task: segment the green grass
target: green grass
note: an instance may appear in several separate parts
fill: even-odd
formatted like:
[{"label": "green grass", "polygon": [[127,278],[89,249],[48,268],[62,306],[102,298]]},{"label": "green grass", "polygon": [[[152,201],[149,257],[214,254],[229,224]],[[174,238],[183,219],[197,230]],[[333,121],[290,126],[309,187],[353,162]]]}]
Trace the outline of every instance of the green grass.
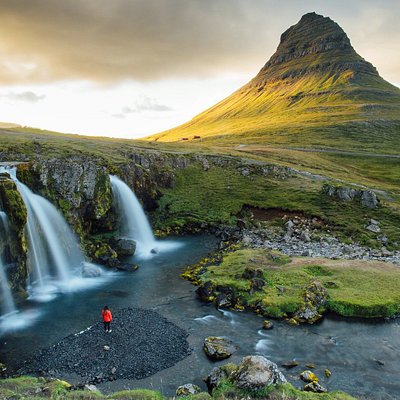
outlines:
[{"label": "green grass", "polygon": [[256,391],[244,390],[236,387],[228,381],[223,381],[218,388],[214,389],[212,397],[216,400],[239,399],[258,399],[281,400],[354,400],[355,398],[345,393],[336,391],[328,393],[317,394],[315,393],[305,392],[294,388],[291,384],[275,385]]},{"label": "green grass", "polygon": [[387,207],[381,207],[375,210],[367,209],[354,201],[344,202],[337,200],[321,193],[322,182],[312,180],[298,176],[286,179],[278,179],[263,176],[256,167],[255,172],[249,176],[243,176],[238,169],[231,167],[211,167],[208,171],[204,171],[200,165],[192,165],[185,169],[176,171],[176,181],[174,187],[163,190],[163,195],[159,201],[159,207],[154,216],[155,220],[162,226],[180,227],[191,223],[200,225],[201,223],[218,224],[233,224],[244,205],[248,205],[264,208],[278,208],[286,210],[300,211],[312,216],[317,216],[324,220],[331,230],[343,238],[351,237],[365,244],[377,246],[376,235],[365,230],[365,225],[371,217],[381,222],[382,232],[391,238],[391,242],[400,242],[400,213],[395,209]]},{"label": "green grass", "polygon": [[[316,280],[325,286],[329,295],[326,309],[343,316],[364,317],[389,317],[400,313],[400,271],[396,266],[380,262],[366,261],[293,258],[290,263],[280,263],[275,261],[270,250],[264,250],[244,249],[227,254],[220,265],[208,267],[206,273],[200,276],[202,282],[211,281],[214,286],[230,287],[243,305],[256,309],[262,304],[262,312],[271,317],[283,317],[291,314],[298,310],[304,302],[304,291],[309,284]],[[261,292],[250,293],[250,281],[241,277],[246,267],[261,268],[266,284]]]},{"label": "green grass", "polygon": [[[169,399],[156,391],[144,389],[125,390],[108,395],[104,395],[100,392],[94,392],[78,390],[79,391],[70,391],[66,388],[70,385],[65,382],[57,380],[49,380],[42,378],[36,378],[23,376],[23,377],[0,380],[0,398],[4,399],[25,400],[41,400],[45,399],[58,400],[105,400],[109,399],[130,400],[158,400]],[[281,400],[351,400],[354,398],[342,392],[333,392],[325,394],[316,394],[304,392],[296,389],[291,384],[272,386],[262,390],[256,391],[247,391],[238,389],[232,384],[225,381],[214,391],[212,397],[208,393],[202,392],[196,395],[185,397],[181,397],[182,400],[203,400],[212,399],[219,400],[233,398],[239,398]]]}]

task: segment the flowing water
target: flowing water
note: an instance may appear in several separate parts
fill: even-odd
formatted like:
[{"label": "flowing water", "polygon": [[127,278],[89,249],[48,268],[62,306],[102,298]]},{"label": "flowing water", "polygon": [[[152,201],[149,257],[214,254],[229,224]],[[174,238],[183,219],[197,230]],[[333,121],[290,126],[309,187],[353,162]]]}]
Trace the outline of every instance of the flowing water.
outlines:
[{"label": "flowing water", "polygon": [[9,231],[8,219],[6,214],[2,211],[0,211],[0,270],[0,286],[2,301],[0,312],[1,318],[12,313],[15,313],[16,309],[15,305],[9,284],[4,262],[3,259],[3,255],[7,242]]},{"label": "flowing water", "polygon": [[[98,385],[100,389],[107,392],[129,388],[152,388],[172,396],[177,386],[190,382],[205,388],[202,380],[214,366],[230,361],[238,363],[243,356],[251,354],[261,354],[278,363],[295,358],[301,365],[293,370],[282,371],[295,386],[303,387],[297,375],[305,368],[305,363],[314,362],[317,367],[315,371],[321,379],[321,383],[330,390],[342,390],[371,399],[398,399],[400,391],[398,372],[400,365],[400,324],[398,320],[387,322],[365,322],[328,318],[318,325],[292,327],[284,323],[277,322],[271,331],[261,331],[262,318],[250,313],[239,313],[217,309],[213,306],[202,303],[196,299],[194,286],[178,277],[183,267],[205,256],[217,244],[213,238],[205,236],[180,238],[181,246],[172,252],[160,253],[149,259],[132,258],[131,262],[136,262],[141,266],[135,273],[119,273],[112,281],[106,282],[100,288],[59,297],[57,301],[41,304],[41,316],[36,324],[23,331],[4,336],[1,340],[0,359],[11,366],[17,366],[32,353],[52,345],[69,334],[83,331],[99,319],[100,310],[106,303],[114,310],[130,306],[153,309],[189,332],[188,340],[193,351],[191,355],[174,366],[145,379],[136,381],[119,380]],[[237,352],[227,361],[213,363],[207,359],[202,349],[204,337],[217,335],[230,338],[238,347]],[[332,376],[329,380],[324,377],[324,368],[332,370]],[[78,377],[66,376],[65,378],[79,381]]]},{"label": "flowing water", "polygon": [[120,231],[121,235],[127,237],[136,241],[136,256],[142,258],[152,258],[156,253],[174,250],[179,246],[179,242],[173,242],[157,241],[154,236],[149,222],[138,199],[134,193],[122,180],[115,176],[110,175],[110,179],[115,203],[119,214],[120,224]]}]

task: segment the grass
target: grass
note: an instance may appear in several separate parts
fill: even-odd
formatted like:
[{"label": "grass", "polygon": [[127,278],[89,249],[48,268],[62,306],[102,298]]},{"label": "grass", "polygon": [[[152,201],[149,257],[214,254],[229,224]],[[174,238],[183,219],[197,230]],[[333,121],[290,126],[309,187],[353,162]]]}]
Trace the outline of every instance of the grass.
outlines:
[{"label": "grass", "polygon": [[336,391],[334,392],[319,394],[301,391],[289,384],[273,385],[261,390],[255,391],[240,389],[228,381],[223,381],[218,388],[213,391],[213,398],[216,400],[239,399],[258,399],[281,400],[354,400],[355,398],[345,393]]},{"label": "grass", "polygon": [[[304,304],[304,291],[311,282],[318,280],[326,289],[329,296],[325,309],[346,317],[390,317],[400,313],[400,270],[396,266],[387,263],[372,261],[346,260],[335,260],[312,258],[293,258],[289,261],[285,258],[285,262],[281,262],[281,256],[268,250],[244,249],[227,254],[220,265],[208,267],[206,273],[200,276],[202,282],[211,281],[213,285],[232,288],[236,296],[243,305],[256,309],[261,307],[265,315],[279,318],[291,315]],[[250,281],[241,277],[246,267],[261,268],[265,285],[261,292],[250,293]]]},{"label": "grass", "polygon": [[[168,398],[156,391],[144,389],[126,390],[118,392],[108,395],[104,395],[100,392],[95,392],[79,390],[73,391],[68,390],[69,384],[63,381],[55,380],[47,380],[43,378],[36,378],[23,376],[23,377],[0,380],[0,398],[5,399],[26,400],[41,400],[45,399],[60,400],[106,400],[110,399],[127,400],[167,400]],[[333,392],[325,394],[318,394],[303,392],[294,388],[291,384],[273,386],[257,391],[246,391],[238,389],[232,384],[228,382],[223,382],[213,393],[211,396],[204,392],[194,395],[186,397],[181,397],[182,400],[203,400],[212,399],[219,400],[233,398],[246,398],[253,399],[267,398],[271,400],[350,400],[354,398],[342,392]]]},{"label": "grass", "polygon": [[193,165],[175,172],[176,178],[174,188],[163,189],[163,195],[159,201],[159,207],[154,216],[156,221],[163,226],[179,227],[189,223],[198,224],[234,224],[244,204],[264,208],[278,208],[286,210],[299,211],[311,216],[317,216],[324,220],[329,229],[335,232],[343,238],[352,238],[368,245],[378,246],[375,235],[365,229],[365,225],[371,217],[381,221],[382,232],[391,238],[391,243],[400,242],[400,233],[398,229],[400,222],[400,214],[396,209],[388,207],[381,207],[375,210],[367,209],[355,202],[341,202],[321,193],[322,182],[298,176],[282,179],[262,175],[259,167],[255,167],[254,172],[247,176],[242,175],[239,168],[211,166],[208,171],[204,171],[200,165]]}]

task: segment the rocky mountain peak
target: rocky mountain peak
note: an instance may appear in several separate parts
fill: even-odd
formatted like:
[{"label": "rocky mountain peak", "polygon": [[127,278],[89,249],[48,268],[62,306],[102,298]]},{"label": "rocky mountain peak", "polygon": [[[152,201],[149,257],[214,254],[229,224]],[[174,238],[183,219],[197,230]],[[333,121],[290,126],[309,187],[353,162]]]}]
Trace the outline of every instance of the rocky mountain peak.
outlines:
[{"label": "rocky mountain peak", "polygon": [[292,26],[283,33],[277,50],[263,68],[262,71],[268,70],[272,67],[278,67],[292,61],[302,70],[306,67],[310,68],[309,64],[313,64],[318,60],[318,68],[323,68],[329,66],[334,66],[342,70],[352,68],[357,69],[372,73],[377,74],[376,69],[369,63],[362,59],[355,51],[352,46],[348,37],[342,28],[330,18],[312,12],[303,15],[298,23]]}]

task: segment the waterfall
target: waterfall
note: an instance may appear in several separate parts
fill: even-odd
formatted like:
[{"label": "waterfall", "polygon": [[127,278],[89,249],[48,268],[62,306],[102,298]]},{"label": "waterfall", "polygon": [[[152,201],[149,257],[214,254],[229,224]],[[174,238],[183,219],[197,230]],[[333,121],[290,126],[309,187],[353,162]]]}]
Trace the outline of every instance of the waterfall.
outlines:
[{"label": "waterfall", "polygon": [[88,276],[97,277],[101,275],[100,267],[86,262],[82,251],[75,235],[61,214],[48,200],[34,193],[24,184],[17,179],[15,168],[3,169],[15,182],[27,209],[27,223],[25,227],[25,234],[28,246],[27,259],[29,273],[28,282],[28,293],[37,300],[50,300],[59,292],[68,292],[92,285],[93,281],[89,283],[90,279],[82,279],[82,272]]},{"label": "waterfall", "polygon": [[181,246],[182,243],[170,241],[160,241],[156,240],[153,234],[152,229],[140,203],[133,191],[122,180],[115,176],[110,175],[110,180],[114,197],[114,201],[119,214],[120,224],[120,234],[136,241],[136,255],[142,258],[147,258],[158,252],[172,250]]},{"label": "waterfall", "polygon": [[156,244],[152,229],[139,201],[133,191],[121,180],[117,176],[110,175],[110,180],[114,197],[119,214],[121,224],[120,229],[121,234],[136,241],[137,245],[137,252],[140,254],[150,254],[151,250],[155,248]]},{"label": "waterfall", "polygon": [[[1,316],[16,312],[16,309],[12,295],[8,281],[7,275],[5,270],[5,266],[3,260],[2,254],[0,252],[0,288],[3,301],[1,305]],[[5,247],[9,233],[8,220],[7,215],[2,211],[0,211],[0,241],[2,245],[1,250],[3,250],[3,244]]]}]

